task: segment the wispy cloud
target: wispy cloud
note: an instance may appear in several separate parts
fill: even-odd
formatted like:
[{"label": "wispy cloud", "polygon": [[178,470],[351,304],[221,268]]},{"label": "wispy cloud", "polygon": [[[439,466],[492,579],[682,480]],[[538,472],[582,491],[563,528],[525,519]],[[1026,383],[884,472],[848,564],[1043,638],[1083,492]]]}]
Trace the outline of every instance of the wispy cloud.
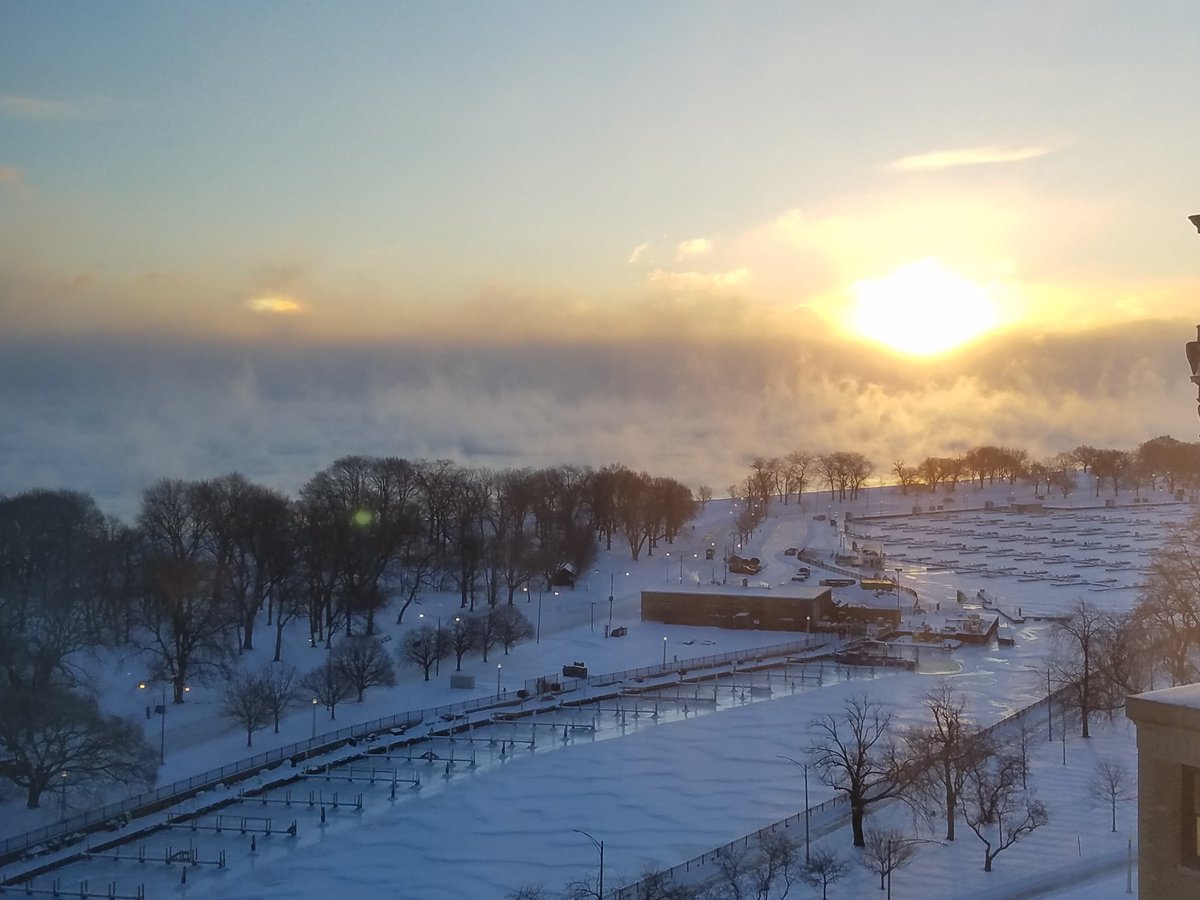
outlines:
[{"label": "wispy cloud", "polygon": [[712,241],[708,239],[700,238],[680,242],[677,246],[676,253],[676,260],[683,261],[712,253]]},{"label": "wispy cloud", "polygon": [[0,114],[12,117],[39,120],[66,120],[86,118],[96,114],[95,104],[91,103],[81,103],[13,95],[0,95]]},{"label": "wispy cloud", "polygon": [[267,314],[290,315],[302,313],[304,310],[301,304],[290,298],[279,296],[265,296],[250,299],[245,303],[246,308],[254,313]]},{"label": "wispy cloud", "polygon": [[1043,156],[1053,152],[1055,148],[1044,146],[1033,146],[1018,148],[1006,148],[995,146],[982,146],[980,147],[948,149],[904,157],[886,164],[886,170],[902,172],[925,171],[965,166],[1018,162]]},{"label": "wispy cloud", "polygon": [[726,272],[700,272],[696,271],[674,272],[659,269],[650,274],[649,279],[651,284],[673,290],[708,290],[734,287],[745,282],[749,274],[748,269],[742,267]]},{"label": "wispy cloud", "polygon": [[627,263],[632,264],[637,263],[650,245],[647,243],[642,243],[635,247],[631,252],[627,260]]}]

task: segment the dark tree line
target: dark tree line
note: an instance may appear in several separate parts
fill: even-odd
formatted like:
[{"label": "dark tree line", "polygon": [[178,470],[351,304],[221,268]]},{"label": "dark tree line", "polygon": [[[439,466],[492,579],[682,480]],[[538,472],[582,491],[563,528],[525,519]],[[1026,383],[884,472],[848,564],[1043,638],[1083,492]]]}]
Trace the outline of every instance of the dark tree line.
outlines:
[{"label": "dark tree line", "polygon": [[[435,638],[436,653],[450,652],[459,666],[467,653],[505,649],[528,636],[528,621],[513,608],[515,598],[536,586],[587,575],[603,542],[624,537],[634,559],[673,539],[696,511],[691,491],[679,482],[613,465],[598,469],[568,467],[495,471],[460,467],[448,461],[348,456],[315,474],[293,498],[234,474],[199,480],[161,480],[145,491],[134,522],[127,524],[102,514],[89,496],[74,491],[37,490],[0,499],[0,705],[11,713],[35,709],[26,697],[45,696],[47,704],[96,737],[117,728],[89,705],[77,663],[84,651],[103,645],[141,648],[150,662],[149,678],[171,686],[172,702],[183,703],[187,684],[232,674],[232,662],[270,635],[275,664],[281,664],[283,630],[298,618],[307,620],[311,645],[332,651],[324,669],[282,683],[268,673],[233,681],[225,699],[225,711],[252,732],[292,703],[302,682],[333,712],[348,686],[352,697],[385,680],[392,655],[371,649],[378,616],[390,610],[398,624],[424,591],[457,591],[463,615]],[[32,805],[46,789],[44,770],[13,743],[49,739],[22,726],[61,729],[61,723],[12,722],[0,737],[7,777],[27,788]],[[131,766],[104,750],[112,741],[75,741],[73,746],[92,748],[104,765],[73,762],[73,787],[88,779],[141,777],[142,743],[130,743]]]}]

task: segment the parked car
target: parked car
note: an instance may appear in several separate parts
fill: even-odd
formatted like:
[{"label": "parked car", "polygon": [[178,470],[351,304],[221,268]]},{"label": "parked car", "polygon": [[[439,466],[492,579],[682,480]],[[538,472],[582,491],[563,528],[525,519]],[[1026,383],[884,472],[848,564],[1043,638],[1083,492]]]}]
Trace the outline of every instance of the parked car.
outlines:
[{"label": "parked car", "polygon": [[784,550],[784,556],[797,556],[798,548],[794,547],[790,547]]}]

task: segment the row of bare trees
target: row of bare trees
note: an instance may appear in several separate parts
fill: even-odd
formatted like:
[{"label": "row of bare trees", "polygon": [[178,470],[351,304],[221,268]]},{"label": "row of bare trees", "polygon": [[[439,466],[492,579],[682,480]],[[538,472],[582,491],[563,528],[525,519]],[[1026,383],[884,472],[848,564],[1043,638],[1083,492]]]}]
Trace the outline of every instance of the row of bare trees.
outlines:
[{"label": "row of bare trees", "polygon": [[[339,639],[319,666],[300,677],[295,667],[272,662],[258,672],[236,674],[227,682],[222,699],[221,712],[245,729],[249,748],[255,731],[271,723],[278,734],[281,716],[290,707],[311,703],[327,710],[331,720],[335,719],[337,706],[352,697],[361,703],[369,687],[393,685],[397,682],[394,661],[383,640],[373,635],[359,634]],[[535,636],[533,627],[518,607],[500,604],[487,610],[455,617],[443,626],[422,625],[408,631],[395,655],[398,663],[419,666],[427,682],[436,663],[454,656],[457,670],[461,671],[463,658],[477,651],[486,663],[489,653],[499,645],[506,655],[515,644]]]},{"label": "row of bare trees", "polygon": [[930,721],[897,734],[891,712],[865,694],[849,698],[840,712],[822,715],[811,723],[813,738],[807,752],[810,763],[823,783],[848,798],[854,847],[864,848],[867,844],[864,821],[869,810],[883,801],[899,798],[930,819],[943,818],[947,842],[955,840],[959,816],[984,846],[984,871],[989,871],[1000,853],[1049,820],[1044,806],[1027,787],[1028,756],[1021,745],[1011,746],[973,724],[966,714],[965,699],[945,683],[927,694],[924,702]]},{"label": "row of bare trees", "polygon": [[[787,505],[793,496],[800,502],[806,489],[822,483],[828,487],[831,498],[856,499],[873,471],[873,464],[860,452],[838,451],[825,454],[815,454],[797,448],[781,457],[754,457],[750,463],[750,472],[743,481],[729,486],[729,496],[756,503],[764,516],[772,499],[777,498],[780,503]],[[705,495],[711,497],[711,489],[701,488]]]},{"label": "row of bare trees", "polygon": [[[1133,450],[1100,449],[1084,445],[1040,459],[1033,459],[1025,449],[982,444],[960,454],[926,457],[914,466],[895,458],[888,473],[905,495],[914,490],[954,492],[963,482],[980,488],[997,483],[1013,485],[1019,481],[1030,484],[1037,493],[1056,493],[1065,498],[1077,488],[1077,472],[1093,475],[1096,497],[1107,487],[1115,494],[1128,489],[1139,495],[1143,489],[1164,486],[1172,492],[1180,488],[1200,490],[1200,443],[1182,442],[1168,436],[1159,436],[1143,443]],[[821,483],[829,489],[831,499],[854,500],[875,470],[873,463],[860,453],[841,450],[819,455],[798,448],[781,457],[753,457],[746,479],[729,487],[730,497],[759,501],[764,515],[772,497],[786,505],[794,495],[798,503],[805,489]],[[705,500],[712,498],[711,489],[703,486],[700,497]]]}]

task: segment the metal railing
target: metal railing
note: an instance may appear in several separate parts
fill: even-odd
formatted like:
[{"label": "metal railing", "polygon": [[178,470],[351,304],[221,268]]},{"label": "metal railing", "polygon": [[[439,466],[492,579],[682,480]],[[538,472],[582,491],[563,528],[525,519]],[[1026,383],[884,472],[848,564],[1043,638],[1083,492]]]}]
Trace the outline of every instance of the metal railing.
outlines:
[{"label": "metal railing", "polygon": [[548,685],[558,684],[563,691],[572,690],[585,686],[593,687],[672,674],[684,669],[689,671],[716,667],[732,663],[755,663],[799,653],[811,648],[812,644],[807,640],[687,659],[668,661],[666,665],[660,664],[581,678],[564,677],[556,674],[525,680],[525,690],[531,695],[545,690]]},{"label": "metal railing", "polygon": [[6,862],[11,855],[63,836],[91,829],[126,815],[161,807],[185,798],[197,792],[231,780],[242,780],[258,772],[296,757],[303,757],[348,743],[378,732],[399,727],[407,728],[426,720],[446,715],[456,717],[469,712],[494,706],[500,698],[490,696],[467,701],[397,714],[325,733],[313,738],[279,747],[98,808],[70,816],[48,826],[3,840],[0,844],[0,862]]},{"label": "metal railing", "polygon": [[[748,848],[752,842],[760,841],[763,836],[802,822],[807,811],[811,830],[815,817],[837,814],[838,818],[849,813],[848,796],[842,794],[781,820],[656,874],[652,880],[670,883],[696,880],[695,870],[712,863],[722,854]],[[1062,701],[1068,690],[1064,689],[1026,706],[980,730],[979,737],[994,736],[1013,727],[1025,718],[1045,709],[1048,704],[1058,703],[1060,711],[1060,727],[1064,727],[1061,719]],[[649,879],[645,879],[605,894],[617,900],[636,900],[641,896],[639,892]],[[836,818],[834,823],[822,822],[816,828],[824,828],[836,823]]]},{"label": "metal railing", "polygon": [[[94,809],[69,816],[55,823],[0,841],[0,864],[7,863],[28,849],[77,833],[96,829],[111,821],[164,807],[225,782],[242,780],[273,766],[334,748],[379,732],[399,727],[407,728],[430,719],[453,718],[513,701],[510,692],[401,713],[350,726],[277,748]],[[798,642],[672,662],[668,667],[654,666],[595,676],[588,679],[551,679],[568,690],[589,684],[603,684],[677,671],[681,668],[700,668],[735,661],[753,662],[765,657],[780,656],[803,649],[804,644]],[[526,682],[527,687],[538,683],[538,679]]]},{"label": "metal railing", "polygon": [[[807,811],[810,829],[824,829],[839,822],[841,818],[849,813],[849,803],[846,796],[842,795],[825,800],[819,804],[755,831],[656,874],[653,878],[667,883],[693,881],[698,878],[705,879],[717,873],[699,875],[697,871],[711,865],[724,854],[746,849],[753,843],[760,842],[763,836],[803,823]],[[635,900],[641,896],[639,892],[647,880],[643,880],[605,894],[617,900]],[[832,821],[820,822],[814,826],[814,819],[829,817]]]}]

